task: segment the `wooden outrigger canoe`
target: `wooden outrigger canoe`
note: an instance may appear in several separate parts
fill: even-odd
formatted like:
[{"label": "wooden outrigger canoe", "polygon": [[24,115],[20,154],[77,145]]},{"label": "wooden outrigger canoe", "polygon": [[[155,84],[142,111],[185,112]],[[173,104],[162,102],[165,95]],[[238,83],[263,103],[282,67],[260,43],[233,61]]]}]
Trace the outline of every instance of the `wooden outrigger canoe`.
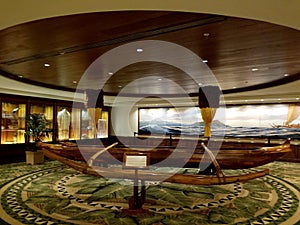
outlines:
[{"label": "wooden outrigger canoe", "polygon": [[[231,176],[227,176],[219,172],[215,175],[204,175],[180,174],[176,173],[176,174],[146,170],[139,170],[138,175],[138,179],[145,181],[161,181],[166,182],[183,184],[204,185],[216,185],[233,183],[238,182],[244,182],[249,180],[258,178],[269,174],[269,170],[267,169],[261,171],[253,172],[246,174]],[[46,148],[42,148],[44,153],[47,157],[61,162],[82,173],[94,176],[101,177],[109,178],[126,179],[130,179],[134,180],[136,177],[135,170],[131,170],[113,167],[107,167],[92,166],[87,163],[76,161],[63,157],[52,151]]]},{"label": "wooden outrigger canoe", "polygon": [[[244,174],[232,175],[228,176],[223,173],[221,169],[228,167],[237,168],[236,164],[243,169],[258,166],[276,160],[277,158],[290,151],[290,144],[288,140],[284,144],[272,147],[264,147],[254,150],[220,150],[216,158],[212,151],[202,144],[203,149],[208,155],[215,168],[215,173],[210,175],[169,173],[150,170],[139,170],[139,179],[146,181],[160,181],[184,184],[207,185],[227,184],[237,182],[243,182],[270,174],[268,169]],[[80,151],[77,145],[46,144],[42,143],[38,146],[47,157],[61,162],[75,169],[76,170],[86,174],[108,178],[127,179],[135,179],[136,175],[134,170],[123,169],[122,167],[105,167],[94,165],[93,164],[101,154],[101,156],[109,153],[114,155],[115,158],[118,162],[118,154],[122,155],[121,163],[122,162],[125,151],[124,149],[114,148],[118,143],[115,143],[103,149],[100,149],[95,146],[80,146]],[[199,166],[199,161],[203,153],[193,153],[190,163],[197,161],[197,165]],[[161,149],[156,149],[150,153],[150,157],[158,156]],[[129,151],[132,153],[146,152],[142,149],[127,149],[127,153]],[[82,152],[88,153],[89,157],[84,163],[83,157],[78,155],[78,154]],[[263,159],[258,162],[256,158],[263,157]],[[248,163],[248,161],[255,161],[254,164]],[[221,168],[219,162],[223,163]],[[228,163],[235,164],[232,166]]]},{"label": "wooden outrigger canoe", "polygon": [[[205,156],[206,150],[205,152],[203,145],[201,149],[196,149],[193,153],[188,153],[186,149],[177,149],[177,154],[173,155],[174,147],[158,147],[151,149],[141,148],[132,148],[118,147],[114,145],[105,152],[102,153],[101,156],[96,159],[99,163],[108,164],[113,164],[114,161],[118,163],[123,161],[124,152],[141,153],[150,153],[150,166],[160,162],[169,157],[168,166],[172,166],[176,167],[180,165],[191,168],[199,168],[199,163],[211,163],[211,157]],[[283,144],[270,147],[262,147],[254,149],[221,149],[217,151],[212,149],[213,154],[221,169],[247,169],[267,164],[276,160],[291,151],[290,144],[290,140],[286,140]],[[76,144],[72,143],[53,144],[41,143],[41,148],[50,150],[60,156],[70,159],[82,161],[86,161],[98,152],[103,149],[96,145],[83,145],[77,146]]]}]

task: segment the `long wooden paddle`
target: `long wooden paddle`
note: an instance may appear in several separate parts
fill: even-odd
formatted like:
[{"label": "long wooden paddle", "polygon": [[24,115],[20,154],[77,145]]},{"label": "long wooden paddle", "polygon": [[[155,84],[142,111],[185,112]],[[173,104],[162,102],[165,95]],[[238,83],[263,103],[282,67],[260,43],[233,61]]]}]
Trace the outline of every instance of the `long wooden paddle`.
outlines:
[{"label": "long wooden paddle", "polygon": [[90,158],[87,162],[88,166],[92,166],[94,160],[100,155],[111,148],[118,144],[118,142],[116,142],[107,147],[99,151],[92,156]]}]

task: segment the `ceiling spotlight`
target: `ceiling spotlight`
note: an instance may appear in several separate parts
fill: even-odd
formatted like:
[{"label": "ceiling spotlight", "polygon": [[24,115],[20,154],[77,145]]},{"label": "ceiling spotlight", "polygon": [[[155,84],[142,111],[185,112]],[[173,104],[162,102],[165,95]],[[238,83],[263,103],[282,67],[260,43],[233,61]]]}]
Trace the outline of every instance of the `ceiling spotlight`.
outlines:
[{"label": "ceiling spotlight", "polygon": [[139,53],[143,52],[143,49],[142,48],[138,48],[135,50]]},{"label": "ceiling spotlight", "polygon": [[50,64],[49,63],[45,63],[44,66],[46,67],[50,67]]},{"label": "ceiling spotlight", "polygon": [[77,84],[77,81],[73,80],[72,82],[73,84]]},{"label": "ceiling spotlight", "polygon": [[209,37],[210,35],[210,33],[204,33],[203,36],[205,37]]},{"label": "ceiling spotlight", "polygon": [[23,78],[23,75],[18,75],[18,78]]},{"label": "ceiling spotlight", "polygon": [[205,59],[201,61],[204,63],[207,63],[209,61]]},{"label": "ceiling spotlight", "polygon": [[117,87],[121,88],[123,86],[120,85]]},{"label": "ceiling spotlight", "polygon": [[264,99],[262,99],[259,101],[264,101]]},{"label": "ceiling spotlight", "polygon": [[283,75],[286,77],[290,75],[287,73]]},{"label": "ceiling spotlight", "polygon": [[158,81],[161,81],[162,79],[163,78],[158,78]]},{"label": "ceiling spotlight", "polygon": [[113,75],[113,72],[108,72],[109,75]]},{"label": "ceiling spotlight", "polygon": [[296,100],[300,100],[299,99],[297,96]]},{"label": "ceiling spotlight", "polygon": [[258,68],[253,68],[251,69],[254,73],[254,71],[258,71]]}]

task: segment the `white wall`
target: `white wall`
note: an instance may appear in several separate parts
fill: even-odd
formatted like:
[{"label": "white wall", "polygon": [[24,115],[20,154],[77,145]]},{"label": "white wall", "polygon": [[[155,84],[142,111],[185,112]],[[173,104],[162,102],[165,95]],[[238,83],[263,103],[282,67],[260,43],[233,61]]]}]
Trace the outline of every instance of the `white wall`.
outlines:
[{"label": "white wall", "polygon": [[123,136],[134,136],[134,132],[138,132],[138,107],[132,106],[120,106],[114,107],[113,105],[111,113],[111,122],[110,135]]}]

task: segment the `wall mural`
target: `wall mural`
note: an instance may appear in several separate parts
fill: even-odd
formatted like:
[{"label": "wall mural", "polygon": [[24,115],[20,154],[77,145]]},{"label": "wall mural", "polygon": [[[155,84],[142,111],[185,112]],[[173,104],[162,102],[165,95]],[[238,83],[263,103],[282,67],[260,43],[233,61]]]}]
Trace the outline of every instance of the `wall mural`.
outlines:
[{"label": "wall mural", "polygon": [[[251,137],[275,137],[300,139],[300,104],[272,104],[270,105],[250,105],[238,106],[220,107],[218,109],[211,127],[213,136]],[[199,135],[203,135],[204,129],[204,125],[199,108],[195,107],[183,108],[155,108],[139,109],[139,134],[170,134]]]}]

